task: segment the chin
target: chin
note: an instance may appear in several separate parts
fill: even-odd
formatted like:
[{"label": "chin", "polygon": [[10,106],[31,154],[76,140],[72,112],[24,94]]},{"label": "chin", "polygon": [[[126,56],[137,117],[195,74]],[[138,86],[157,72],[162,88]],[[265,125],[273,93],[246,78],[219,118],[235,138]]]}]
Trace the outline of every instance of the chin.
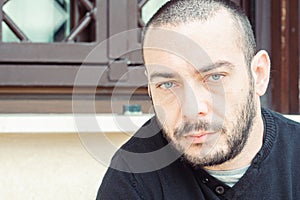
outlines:
[{"label": "chin", "polygon": [[202,144],[194,144],[184,152],[184,157],[191,165],[199,167],[209,166],[213,166],[222,164],[231,159],[232,159],[231,154],[231,153],[221,148],[206,147]]}]

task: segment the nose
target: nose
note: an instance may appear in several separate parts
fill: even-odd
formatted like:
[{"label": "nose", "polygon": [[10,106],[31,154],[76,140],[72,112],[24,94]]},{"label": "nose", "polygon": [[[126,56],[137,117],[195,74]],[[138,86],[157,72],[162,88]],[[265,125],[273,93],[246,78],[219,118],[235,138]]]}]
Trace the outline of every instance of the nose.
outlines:
[{"label": "nose", "polygon": [[202,118],[206,117],[208,114],[210,109],[209,102],[211,101],[211,97],[210,93],[207,88],[203,87],[201,84],[197,83],[195,84],[189,84],[185,86],[184,93],[182,99],[182,111],[183,117],[192,120],[198,119],[199,117]]}]

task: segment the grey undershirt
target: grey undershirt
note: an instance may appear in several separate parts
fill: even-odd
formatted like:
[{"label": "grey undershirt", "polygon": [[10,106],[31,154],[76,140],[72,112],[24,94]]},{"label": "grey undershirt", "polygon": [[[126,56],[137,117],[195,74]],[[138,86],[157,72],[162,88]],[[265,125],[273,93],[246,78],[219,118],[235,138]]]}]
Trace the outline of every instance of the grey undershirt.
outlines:
[{"label": "grey undershirt", "polygon": [[223,182],[227,185],[231,187],[233,187],[245,173],[249,167],[250,166],[247,166],[239,169],[229,170],[223,170],[225,171],[219,170],[206,170],[210,175]]}]

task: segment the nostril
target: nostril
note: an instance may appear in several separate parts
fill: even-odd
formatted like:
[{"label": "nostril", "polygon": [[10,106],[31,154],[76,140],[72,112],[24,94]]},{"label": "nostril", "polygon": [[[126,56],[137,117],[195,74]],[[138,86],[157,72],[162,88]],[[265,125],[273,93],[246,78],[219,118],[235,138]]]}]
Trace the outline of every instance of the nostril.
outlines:
[{"label": "nostril", "polygon": [[207,115],[209,111],[208,104],[205,102],[198,102],[197,107],[198,111],[198,115],[202,116],[206,116]]},{"label": "nostril", "polygon": [[199,112],[198,115],[202,116],[206,116],[208,114],[205,112]]}]

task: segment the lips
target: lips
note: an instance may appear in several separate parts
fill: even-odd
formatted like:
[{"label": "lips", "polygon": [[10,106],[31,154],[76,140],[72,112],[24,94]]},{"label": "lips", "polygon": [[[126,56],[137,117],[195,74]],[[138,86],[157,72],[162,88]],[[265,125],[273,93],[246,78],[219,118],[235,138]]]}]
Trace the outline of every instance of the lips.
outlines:
[{"label": "lips", "polygon": [[198,144],[206,142],[209,136],[210,135],[214,133],[212,132],[199,132],[201,133],[197,133],[189,134],[185,135],[184,137],[190,141],[191,143]]}]

